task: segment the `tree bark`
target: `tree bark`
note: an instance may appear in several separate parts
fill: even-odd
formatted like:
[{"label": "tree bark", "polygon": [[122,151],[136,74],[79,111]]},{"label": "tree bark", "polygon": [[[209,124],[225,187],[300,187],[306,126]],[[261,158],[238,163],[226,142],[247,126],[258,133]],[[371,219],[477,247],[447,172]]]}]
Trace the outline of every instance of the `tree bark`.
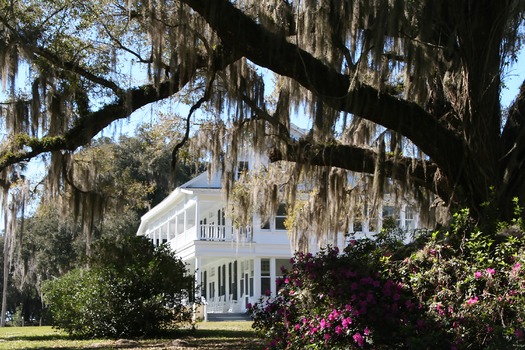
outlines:
[{"label": "tree bark", "polygon": [[458,176],[458,169],[462,168],[467,151],[464,144],[458,136],[442,125],[430,114],[415,103],[400,99],[361,83],[351,84],[352,71],[346,75],[339,73],[296,45],[288,42],[284,36],[269,31],[256,23],[227,0],[206,1],[202,0],[182,0],[203,17],[221,39],[224,45],[230,47],[232,51],[249,59],[259,65],[267,68],[278,74],[290,77],[322,99],[324,103],[342,112],[351,113],[398,132],[408,138],[433,160],[448,177],[454,178]]}]

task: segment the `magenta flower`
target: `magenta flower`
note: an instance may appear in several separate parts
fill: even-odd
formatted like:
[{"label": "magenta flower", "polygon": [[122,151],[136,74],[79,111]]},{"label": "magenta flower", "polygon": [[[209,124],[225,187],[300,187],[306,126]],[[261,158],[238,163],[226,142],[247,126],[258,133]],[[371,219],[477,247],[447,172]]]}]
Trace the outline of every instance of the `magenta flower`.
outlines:
[{"label": "magenta flower", "polygon": [[329,321],[334,321],[339,315],[338,311],[335,308],[329,315],[328,317]]},{"label": "magenta flower", "polygon": [[479,297],[475,296],[474,297],[469,299],[468,301],[467,299],[467,304],[470,305],[476,304],[478,302],[478,298]]},{"label": "magenta flower", "polygon": [[365,336],[368,336],[370,333],[370,331],[368,327],[365,327],[364,331],[363,332]]},{"label": "magenta flower", "polygon": [[514,333],[515,336],[519,339],[523,338],[523,336],[524,334],[522,329],[521,328],[517,328]]},{"label": "magenta flower", "polygon": [[483,274],[481,273],[483,272],[477,271],[474,273],[474,277],[477,279],[481,278]]},{"label": "magenta flower", "polygon": [[330,339],[330,335],[326,333],[325,335],[324,333],[324,340],[327,341]]},{"label": "magenta flower", "polygon": [[335,333],[339,335],[343,333],[343,329],[342,327],[338,325],[338,326],[335,327]]},{"label": "magenta flower", "polygon": [[352,319],[349,317],[342,319],[342,327],[346,329],[352,322]]},{"label": "magenta flower", "polygon": [[360,347],[364,346],[364,341],[365,341],[363,336],[359,333],[355,333],[353,336],[354,341],[358,344],[359,348]]},{"label": "magenta flower", "polygon": [[487,274],[491,276],[495,274],[496,270],[495,272],[495,269],[491,268],[487,268],[486,270]]},{"label": "magenta flower", "polygon": [[323,330],[328,327],[329,327],[330,324],[323,318],[320,322],[320,329]]}]

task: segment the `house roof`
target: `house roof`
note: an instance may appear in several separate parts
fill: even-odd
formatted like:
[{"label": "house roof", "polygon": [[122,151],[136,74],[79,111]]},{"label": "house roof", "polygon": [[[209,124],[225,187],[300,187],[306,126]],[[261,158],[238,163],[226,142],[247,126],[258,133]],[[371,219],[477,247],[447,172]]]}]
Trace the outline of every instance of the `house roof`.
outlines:
[{"label": "house roof", "polygon": [[180,201],[183,196],[190,194],[199,194],[205,192],[207,193],[220,191],[221,187],[221,178],[220,174],[210,174],[207,172],[203,172],[197,176],[177,188],[158,204],[141,217],[141,222],[136,235],[145,235],[148,223],[165,213],[167,210]]}]

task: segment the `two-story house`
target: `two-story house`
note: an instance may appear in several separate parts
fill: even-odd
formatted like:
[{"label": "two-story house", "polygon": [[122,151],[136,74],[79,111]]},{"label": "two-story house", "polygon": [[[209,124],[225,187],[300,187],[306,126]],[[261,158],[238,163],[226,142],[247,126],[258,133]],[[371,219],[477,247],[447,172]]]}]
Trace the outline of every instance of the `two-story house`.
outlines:
[{"label": "two-story house", "polygon": [[[142,217],[140,226],[137,234],[148,237],[157,245],[167,243],[188,265],[190,272],[196,275],[196,284],[200,286],[200,292],[207,302],[207,313],[245,312],[248,303],[254,303],[262,296],[276,293],[276,279],[281,275],[281,266],[288,267],[293,253],[284,223],[286,216],[284,206],[280,207],[275,216],[268,222],[263,222],[255,215],[251,227],[236,227],[225,213],[225,200],[222,192],[220,176],[204,173],[174,190],[168,197]],[[351,232],[356,232],[358,236],[367,236],[380,228],[384,216],[397,215],[395,219],[399,227],[411,228],[418,227],[417,216],[412,208],[405,203],[397,206],[402,208],[395,213],[392,205],[385,203],[377,218],[369,218],[363,213],[360,220],[354,220],[351,224]],[[347,237],[341,233],[334,244],[344,248]],[[243,161],[240,168],[249,168],[251,164],[247,161]]]},{"label": "two-story house", "polygon": [[263,294],[276,292],[276,279],[280,273],[280,267],[288,265],[292,254],[287,234],[283,222],[284,216],[278,214],[269,225],[261,225],[260,221],[254,220],[253,227],[235,227],[225,213],[225,203],[219,175],[210,177],[205,172],[174,190],[168,197],[142,217],[140,226],[137,234],[146,236],[157,245],[167,243],[188,265],[190,272],[196,272],[196,283],[201,286],[201,295],[206,299],[208,312],[245,312],[247,303],[256,301]]}]

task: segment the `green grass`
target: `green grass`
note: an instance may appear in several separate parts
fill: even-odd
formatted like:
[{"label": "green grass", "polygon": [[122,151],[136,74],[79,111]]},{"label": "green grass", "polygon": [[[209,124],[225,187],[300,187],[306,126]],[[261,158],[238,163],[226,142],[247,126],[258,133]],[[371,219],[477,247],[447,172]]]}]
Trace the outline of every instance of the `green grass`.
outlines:
[{"label": "green grass", "polygon": [[[181,339],[192,349],[234,349],[239,350],[260,349],[262,344],[251,328],[251,322],[203,322],[197,324],[195,333],[187,329],[179,330],[173,337],[161,339],[139,339],[137,345],[127,349],[169,349],[174,339]],[[50,327],[45,326],[41,327],[10,327],[0,328],[0,350],[7,349],[96,349],[100,350],[121,348],[115,345],[115,340],[101,339],[79,340],[69,338],[65,333],[55,330]]]}]

